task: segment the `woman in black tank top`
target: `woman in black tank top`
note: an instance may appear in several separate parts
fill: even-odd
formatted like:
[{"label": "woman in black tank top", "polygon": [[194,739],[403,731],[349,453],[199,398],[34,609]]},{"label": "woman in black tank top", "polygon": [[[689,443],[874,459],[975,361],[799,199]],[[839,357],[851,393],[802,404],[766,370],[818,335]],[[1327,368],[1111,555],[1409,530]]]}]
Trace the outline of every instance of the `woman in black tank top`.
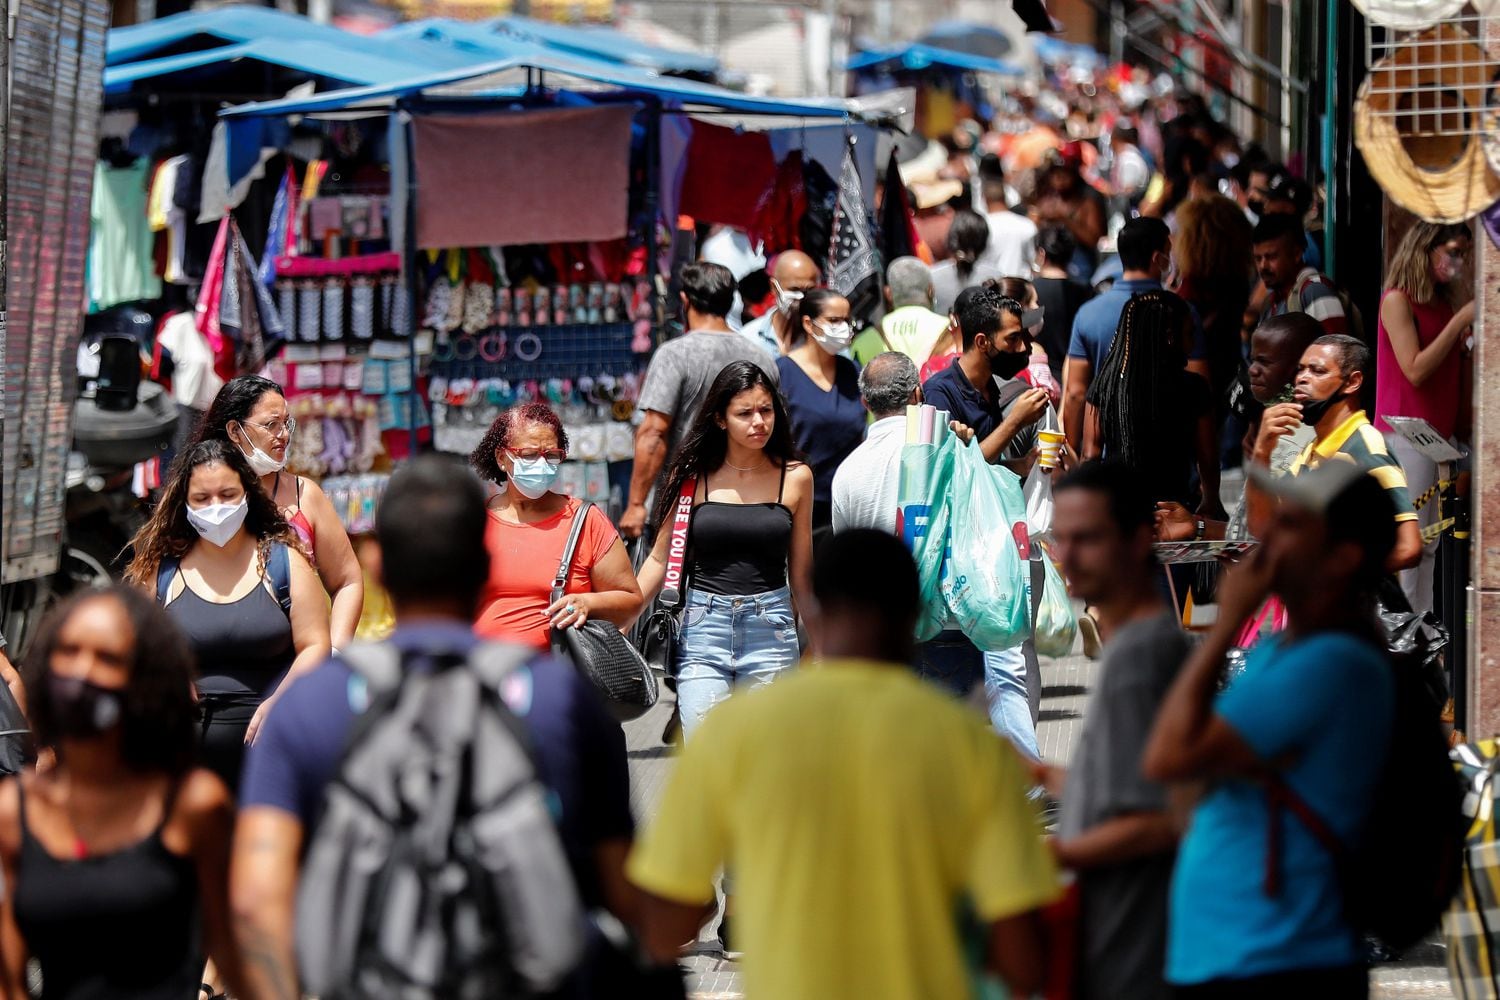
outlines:
[{"label": "woman in black tank top", "polygon": [[55,751],[56,765],[44,773],[25,772],[0,784],[0,859],[6,887],[0,925],[5,995],[24,997],[27,958],[40,962],[43,1000],[195,1000],[210,954],[229,988],[243,985],[239,955],[229,932],[227,877],[234,813],[229,791],[213,773],[190,766],[196,752],[191,689],[192,655],[182,634],[159,608],[134,590],[118,588],[73,597],[44,624],[26,664],[31,722],[38,745]]},{"label": "woman in black tank top", "polygon": [[678,499],[691,491],[691,512],[686,549],[686,583],[676,668],[678,708],[687,739],[704,715],[737,688],[764,685],[795,664],[799,655],[796,596],[809,592],[813,477],[810,468],[798,460],[784,403],[767,375],[753,362],[734,362],[719,373],[696,416],[657,503],[658,533],[655,548],[640,572],[641,590],[648,603],[662,589]]}]

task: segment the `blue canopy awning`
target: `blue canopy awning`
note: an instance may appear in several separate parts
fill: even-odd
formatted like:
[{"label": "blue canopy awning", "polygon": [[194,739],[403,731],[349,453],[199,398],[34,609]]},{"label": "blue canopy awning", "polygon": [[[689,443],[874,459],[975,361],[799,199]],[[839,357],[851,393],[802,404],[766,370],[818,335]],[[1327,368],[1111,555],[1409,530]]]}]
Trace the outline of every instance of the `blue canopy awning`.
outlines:
[{"label": "blue canopy awning", "polygon": [[316,23],[304,17],[264,7],[230,5],[206,11],[190,11],[131,26],[111,29],[106,39],[106,66],[137,61],[173,49],[193,50],[267,39],[295,40],[343,45],[359,37],[333,27]]},{"label": "blue canopy awning", "polygon": [[782,99],[754,97],[712,85],[569,56],[551,53],[499,59],[471,66],[418,75],[403,80],[341,90],[313,96],[252,103],[220,111],[221,117],[308,115],[364,110],[389,110],[400,101],[423,97],[450,100],[480,100],[521,95],[532,85],[554,90],[613,93],[655,98],[681,109],[737,112],[750,115],[793,116],[808,118],[842,119],[851,116],[851,105],[840,99]]},{"label": "blue canopy awning", "polygon": [[535,42],[559,51],[665,73],[694,73],[706,75],[716,74],[720,68],[719,60],[710,55],[661,47],[641,42],[613,29],[602,26],[568,26],[543,22],[520,16],[496,18],[484,24],[488,29],[518,39]]},{"label": "blue canopy awning", "polygon": [[404,79],[422,71],[421,63],[305,40],[262,39],[254,41],[225,45],[209,49],[108,66],[104,74],[105,95],[117,95],[129,92],[138,81],[247,61],[276,66],[346,84],[365,85]]},{"label": "blue canopy awning", "polygon": [[1022,67],[1004,60],[945,49],[918,43],[901,46],[868,50],[855,54],[845,65],[850,72],[879,69],[916,71],[936,67],[972,72],[984,72],[1002,75],[1021,75],[1025,72]]}]

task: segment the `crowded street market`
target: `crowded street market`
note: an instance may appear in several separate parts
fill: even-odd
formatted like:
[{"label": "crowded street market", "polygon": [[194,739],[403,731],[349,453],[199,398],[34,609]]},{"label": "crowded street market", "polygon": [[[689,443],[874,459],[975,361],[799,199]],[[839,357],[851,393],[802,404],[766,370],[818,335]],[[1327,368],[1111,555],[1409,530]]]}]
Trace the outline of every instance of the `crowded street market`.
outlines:
[{"label": "crowded street market", "polygon": [[1500,998],[1500,545],[1500,353],[1482,337],[1500,282],[1500,2],[1476,0],[288,0],[270,6],[185,0],[20,0],[0,41],[0,296],[0,996],[12,1000],[606,1000]]}]

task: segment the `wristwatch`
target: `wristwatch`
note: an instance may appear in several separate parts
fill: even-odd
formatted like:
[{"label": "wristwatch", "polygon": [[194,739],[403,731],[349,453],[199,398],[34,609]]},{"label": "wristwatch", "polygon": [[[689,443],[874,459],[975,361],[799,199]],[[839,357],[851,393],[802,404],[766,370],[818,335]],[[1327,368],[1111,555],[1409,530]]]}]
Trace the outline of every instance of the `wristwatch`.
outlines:
[{"label": "wristwatch", "polygon": [[1198,518],[1195,522],[1195,532],[1194,541],[1200,541],[1204,539],[1206,530],[1206,521]]}]

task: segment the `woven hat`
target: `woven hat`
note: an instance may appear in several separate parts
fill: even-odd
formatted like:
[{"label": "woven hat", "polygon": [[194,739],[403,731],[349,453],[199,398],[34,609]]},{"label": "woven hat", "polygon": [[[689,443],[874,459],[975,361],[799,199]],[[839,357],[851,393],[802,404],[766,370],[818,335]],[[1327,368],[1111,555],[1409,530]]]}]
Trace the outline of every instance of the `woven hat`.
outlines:
[{"label": "woven hat", "polygon": [[1444,24],[1413,36],[1372,66],[1359,91],[1354,110],[1354,139],[1371,173],[1390,198],[1419,217],[1434,224],[1463,222],[1500,198],[1500,179],[1491,171],[1478,130],[1485,110],[1493,67],[1477,42],[1462,29]]},{"label": "woven hat", "polygon": [[1452,16],[1462,8],[1465,0],[1352,0],[1353,5],[1373,23],[1396,30],[1405,31],[1420,31]]}]

